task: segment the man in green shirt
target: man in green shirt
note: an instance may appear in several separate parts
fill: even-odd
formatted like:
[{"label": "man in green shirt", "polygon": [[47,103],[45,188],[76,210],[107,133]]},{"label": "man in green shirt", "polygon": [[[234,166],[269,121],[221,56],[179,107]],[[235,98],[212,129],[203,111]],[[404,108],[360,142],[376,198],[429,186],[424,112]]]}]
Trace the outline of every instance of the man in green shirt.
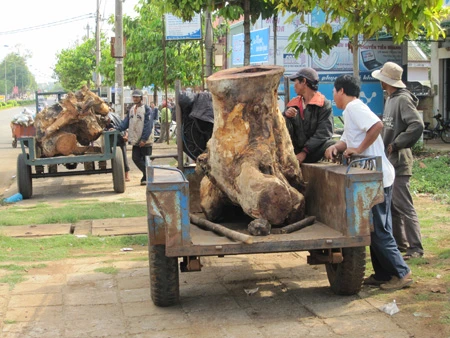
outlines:
[{"label": "man in green shirt", "polygon": [[156,142],[159,143],[168,142],[169,140],[169,128],[172,121],[171,112],[167,105],[166,101],[164,100],[162,104],[162,108],[160,111],[161,126],[160,133],[160,137],[158,141]]}]

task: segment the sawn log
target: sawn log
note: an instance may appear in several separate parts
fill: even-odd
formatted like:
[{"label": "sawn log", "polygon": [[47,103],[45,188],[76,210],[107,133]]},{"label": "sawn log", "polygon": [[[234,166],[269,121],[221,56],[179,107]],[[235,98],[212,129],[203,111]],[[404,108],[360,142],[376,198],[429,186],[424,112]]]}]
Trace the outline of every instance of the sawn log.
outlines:
[{"label": "sawn log", "polygon": [[107,123],[106,117],[110,110],[109,107],[101,98],[85,86],[75,93],[68,93],[64,99],[57,103],[43,110],[36,115],[35,123],[36,131],[36,140],[38,157],[51,157],[61,155],[66,156],[72,154],[78,154],[82,153],[86,146],[100,137]]}]

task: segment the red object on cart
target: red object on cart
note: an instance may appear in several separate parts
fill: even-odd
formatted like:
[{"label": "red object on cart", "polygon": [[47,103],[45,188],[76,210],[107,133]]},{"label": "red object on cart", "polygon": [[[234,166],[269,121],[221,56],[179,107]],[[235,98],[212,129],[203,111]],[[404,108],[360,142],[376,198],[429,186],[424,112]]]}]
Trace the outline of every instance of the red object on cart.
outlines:
[{"label": "red object on cart", "polygon": [[11,123],[12,137],[13,139],[12,144],[13,148],[17,148],[17,139],[21,137],[28,136],[35,136],[36,134],[36,130],[34,126],[35,125],[26,126],[19,124]]}]

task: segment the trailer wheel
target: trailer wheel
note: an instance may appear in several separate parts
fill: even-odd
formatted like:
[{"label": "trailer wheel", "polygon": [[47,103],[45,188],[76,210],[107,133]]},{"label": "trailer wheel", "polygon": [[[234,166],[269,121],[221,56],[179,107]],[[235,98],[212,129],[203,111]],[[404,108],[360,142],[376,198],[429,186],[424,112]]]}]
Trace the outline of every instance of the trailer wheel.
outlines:
[{"label": "trailer wheel", "polygon": [[335,294],[342,295],[353,295],[357,293],[361,290],[362,284],[364,278],[366,257],[366,251],[365,247],[356,247],[352,248],[342,248],[343,259],[342,263],[336,264],[327,263],[326,268],[328,279],[332,290]]},{"label": "trailer wheel", "polygon": [[125,176],[124,169],[123,152],[121,148],[117,148],[116,151],[115,156],[111,161],[112,169],[113,183],[114,191],[117,193],[123,193],[125,190]]},{"label": "trailer wheel", "polygon": [[95,162],[85,162],[83,163],[84,167],[84,170],[89,171],[95,170]]},{"label": "trailer wheel", "polygon": [[17,164],[17,185],[19,193],[23,195],[23,199],[27,199],[31,198],[32,194],[32,185],[31,170],[31,166],[27,165],[25,160],[25,156],[23,153],[18,155]]},{"label": "trailer wheel", "polygon": [[149,245],[149,261],[150,279],[151,297],[153,302],[156,306],[165,307],[174,305],[179,302],[179,280],[178,259],[175,257],[169,257],[165,256],[165,245]]}]

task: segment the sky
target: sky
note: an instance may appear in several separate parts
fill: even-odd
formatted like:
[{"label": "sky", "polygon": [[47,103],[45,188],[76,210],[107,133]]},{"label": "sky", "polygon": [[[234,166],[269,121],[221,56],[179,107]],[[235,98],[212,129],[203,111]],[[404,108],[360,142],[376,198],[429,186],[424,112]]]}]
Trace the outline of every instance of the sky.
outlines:
[{"label": "sky", "polygon": [[[17,53],[21,55],[32,54],[27,61],[28,68],[34,75],[38,83],[55,82],[52,76],[54,66],[56,62],[56,54],[62,50],[73,47],[86,36],[89,28],[89,38],[95,37],[95,14],[98,0],[1,0],[0,13],[0,63],[8,53]],[[102,19],[100,26],[102,32],[109,36],[114,36],[113,27],[107,23],[107,19],[115,13],[115,0],[100,0],[100,15]],[[135,16],[134,6],[138,4],[138,0],[123,0],[123,15]]]}]

